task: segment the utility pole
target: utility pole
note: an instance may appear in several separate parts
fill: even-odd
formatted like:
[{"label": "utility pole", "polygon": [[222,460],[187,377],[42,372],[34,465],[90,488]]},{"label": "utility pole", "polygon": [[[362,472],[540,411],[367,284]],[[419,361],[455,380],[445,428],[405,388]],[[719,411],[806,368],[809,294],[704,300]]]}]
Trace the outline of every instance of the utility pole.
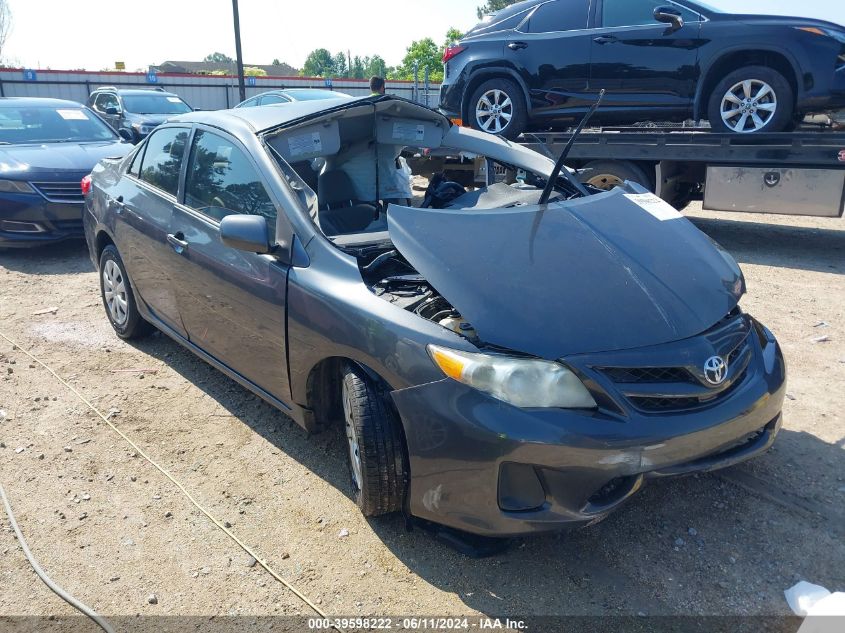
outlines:
[{"label": "utility pole", "polygon": [[239,91],[240,101],[246,100],[246,94],[241,43],[238,6],[238,0],[232,0],[235,38],[236,52],[236,57]]}]

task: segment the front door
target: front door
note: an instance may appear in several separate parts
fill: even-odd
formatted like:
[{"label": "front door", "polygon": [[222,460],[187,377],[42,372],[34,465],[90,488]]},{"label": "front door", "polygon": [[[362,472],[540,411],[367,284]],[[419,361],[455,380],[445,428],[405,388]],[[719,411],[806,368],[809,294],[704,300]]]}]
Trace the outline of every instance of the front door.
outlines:
[{"label": "front door", "polygon": [[174,285],[181,317],[190,341],[222,363],[278,399],[289,402],[285,331],[287,267],[270,255],[243,252],[224,245],[219,238],[219,221],[228,214],[253,214],[266,216],[273,236],[277,211],[256,165],[242,145],[224,133],[199,128],[195,131],[186,172],[183,201],[174,210],[170,232],[171,246],[177,255],[173,271]]},{"label": "front door", "polygon": [[[691,111],[698,75],[698,50],[702,44],[698,34],[702,17],[685,7],[667,0],[600,0],[595,17],[596,28],[591,43],[590,91],[607,90],[600,113],[612,113],[615,108],[627,119],[636,121],[638,109],[644,118],[653,119],[664,113],[669,119],[688,115]],[[671,24],[657,22],[653,13],[657,7],[671,8],[680,13],[683,23],[682,28],[674,29]]]},{"label": "front door", "polygon": [[520,26],[518,31],[513,31],[505,45],[504,56],[515,67],[519,69],[528,86],[533,117],[555,118],[562,114],[575,116],[589,105],[587,98],[590,46],[590,33],[587,29],[589,0],[553,0],[539,6],[531,15],[528,21]]},{"label": "front door", "polygon": [[[117,131],[120,127],[120,104],[116,94],[110,93],[99,93],[96,98],[93,105],[95,110]],[[117,113],[108,114],[107,110],[113,108]]]}]

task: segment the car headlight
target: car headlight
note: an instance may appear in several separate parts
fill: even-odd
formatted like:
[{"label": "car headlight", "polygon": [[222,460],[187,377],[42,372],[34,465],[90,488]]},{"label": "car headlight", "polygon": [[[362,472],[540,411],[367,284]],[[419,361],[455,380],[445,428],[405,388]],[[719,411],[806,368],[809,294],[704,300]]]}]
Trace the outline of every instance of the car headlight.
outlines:
[{"label": "car headlight", "polygon": [[17,193],[35,193],[35,191],[27,182],[11,180],[0,180],[0,192]]},{"label": "car headlight", "polygon": [[558,363],[548,361],[525,359],[460,351],[429,344],[427,348],[432,359],[446,376],[520,408],[596,408],[596,403],[579,378],[570,370]]}]

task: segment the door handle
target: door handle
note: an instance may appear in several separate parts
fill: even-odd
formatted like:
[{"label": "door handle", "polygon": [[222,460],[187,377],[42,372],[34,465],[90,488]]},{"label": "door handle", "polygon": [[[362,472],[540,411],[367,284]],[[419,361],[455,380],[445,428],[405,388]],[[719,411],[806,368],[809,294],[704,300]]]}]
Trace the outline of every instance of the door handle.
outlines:
[{"label": "door handle", "polygon": [[181,253],[184,249],[188,247],[188,242],[184,239],[184,235],[182,232],[178,232],[175,234],[167,234],[167,240],[171,245],[177,253]]},{"label": "door handle", "polygon": [[514,42],[510,42],[506,45],[512,50],[518,50],[527,48],[528,44],[524,42],[520,41],[516,41]]},{"label": "door handle", "polygon": [[613,43],[618,41],[618,37],[610,35],[612,36],[600,36],[596,37],[593,41],[599,44]]}]

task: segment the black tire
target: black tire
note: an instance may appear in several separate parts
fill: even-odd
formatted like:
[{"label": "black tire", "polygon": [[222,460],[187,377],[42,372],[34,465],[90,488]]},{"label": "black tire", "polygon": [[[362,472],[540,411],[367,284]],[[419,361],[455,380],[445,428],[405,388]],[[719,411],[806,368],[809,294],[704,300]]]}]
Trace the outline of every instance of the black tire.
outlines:
[{"label": "black tire", "polygon": [[[343,367],[341,402],[343,406],[350,472],[355,501],[365,516],[375,516],[401,510],[403,506],[406,484],[406,468],[405,447],[398,416],[387,399],[387,394],[359,367],[350,363]],[[360,483],[355,471],[353,443],[350,439],[350,432],[356,436],[360,473]]]},{"label": "black tire", "polygon": [[[115,245],[108,244],[102,251],[99,262],[99,271],[101,295],[106,314],[116,334],[123,339],[131,339],[140,338],[149,334],[154,330],[153,326],[142,318],[137,309],[131,284],[124,264]],[[122,308],[115,313],[110,306],[107,296],[106,286],[110,283],[113,288],[117,288],[114,282],[118,279],[115,275],[119,275],[119,282],[123,284],[122,301]]]},{"label": "black tire", "polygon": [[[496,78],[485,81],[475,90],[468,104],[468,119],[470,126],[475,129],[495,134],[513,140],[525,131],[527,124],[527,109],[523,92],[516,83],[508,79]],[[498,102],[510,104],[501,111],[511,117],[506,123],[499,119],[500,129],[496,132],[496,123],[488,117],[481,121],[477,115],[478,106],[484,96],[493,91],[498,91],[504,95]],[[484,128],[486,123],[489,129]]]},{"label": "black tire", "polygon": [[[714,132],[728,133],[769,133],[785,131],[794,121],[794,95],[791,85],[784,76],[772,68],[757,65],[739,68],[727,74],[715,87],[708,100],[708,119]],[[759,92],[760,82],[767,84],[772,90],[757,102],[735,104],[740,113],[729,121],[737,128],[743,113],[748,114],[744,124],[745,132],[726,124],[722,117],[722,106],[724,98],[730,89],[745,81],[752,81],[752,98]],[[763,127],[754,128],[754,115],[758,116],[764,123]],[[773,113],[758,106],[772,107],[776,108]]]},{"label": "black tire", "polygon": [[629,161],[596,160],[588,163],[577,173],[582,183],[587,183],[599,189],[609,190],[627,180],[637,183],[650,190],[654,191],[654,177],[649,175],[645,169],[633,162]]}]

